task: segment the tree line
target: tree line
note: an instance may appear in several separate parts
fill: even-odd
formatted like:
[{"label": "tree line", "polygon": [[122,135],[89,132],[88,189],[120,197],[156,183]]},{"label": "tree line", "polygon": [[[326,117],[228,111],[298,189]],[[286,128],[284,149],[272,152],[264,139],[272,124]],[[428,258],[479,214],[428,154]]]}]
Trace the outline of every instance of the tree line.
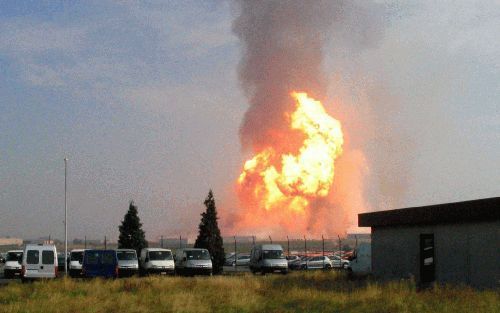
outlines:
[{"label": "tree line", "polygon": [[[224,251],[223,242],[218,224],[218,219],[214,196],[211,189],[203,202],[206,209],[201,215],[201,221],[199,225],[199,232],[194,245],[195,248],[203,248],[208,250],[212,258],[213,269],[213,273],[217,274],[221,273],[225,259],[225,255]],[[138,212],[138,208],[134,201],[130,201],[128,210],[119,228],[119,233],[118,248],[125,249],[132,249],[136,250],[138,255],[142,249],[148,247],[148,243],[145,237],[145,233],[142,227]]]}]

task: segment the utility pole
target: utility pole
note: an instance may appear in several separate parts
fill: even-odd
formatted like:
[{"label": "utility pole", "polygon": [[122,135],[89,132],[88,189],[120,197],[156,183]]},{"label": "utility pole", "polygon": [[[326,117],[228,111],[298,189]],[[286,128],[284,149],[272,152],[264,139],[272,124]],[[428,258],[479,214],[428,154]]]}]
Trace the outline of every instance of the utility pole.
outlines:
[{"label": "utility pole", "polygon": [[182,237],[180,234],[179,239],[179,248],[182,248]]},{"label": "utility pole", "polygon": [[253,245],[255,245],[256,238],[255,234],[254,236],[252,236]]},{"label": "utility pole", "polygon": [[104,236],[104,249],[107,250],[107,238],[108,237]]},{"label": "utility pole", "polygon": [[64,265],[65,275],[67,276],[68,271],[68,267],[67,256],[68,252],[67,233],[67,164],[68,158],[64,158],[65,171],[64,186],[65,193],[64,200],[64,205],[65,213],[64,211],[65,218],[64,216],[65,236],[65,246]]},{"label": "utility pole", "polygon": [[84,236],[84,249],[87,249],[87,243],[86,236]]},{"label": "utility pole", "polygon": [[160,239],[161,248],[163,248],[163,234]]}]

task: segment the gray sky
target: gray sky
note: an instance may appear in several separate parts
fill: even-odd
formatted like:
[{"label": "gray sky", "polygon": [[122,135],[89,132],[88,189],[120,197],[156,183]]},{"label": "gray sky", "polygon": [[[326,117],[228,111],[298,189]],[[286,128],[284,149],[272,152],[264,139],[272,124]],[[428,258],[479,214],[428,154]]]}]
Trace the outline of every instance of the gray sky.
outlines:
[{"label": "gray sky", "polygon": [[[231,29],[238,7],[228,2],[210,1],[202,3],[185,1],[149,4],[137,3],[125,4],[101,1],[70,4],[54,1],[37,3],[0,0],[0,234],[28,238],[48,235],[63,238],[64,157],[69,156],[70,237],[116,238],[118,226],[132,198],[136,202],[149,240],[160,236],[194,236],[205,197],[211,187],[222,211],[229,212],[238,206],[233,184],[247,155],[241,152],[239,128],[248,104],[238,82],[237,69],[241,56],[240,43]],[[500,194],[500,47],[497,36],[500,25],[500,6],[498,1],[429,2],[421,1],[410,3],[358,1],[341,22],[332,24],[324,54],[331,102],[325,103],[328,110],[341,121],[347,134],[349,151],[361,151],[366,159],[362,189],[370,210],[375,210],[496,196]]]}]

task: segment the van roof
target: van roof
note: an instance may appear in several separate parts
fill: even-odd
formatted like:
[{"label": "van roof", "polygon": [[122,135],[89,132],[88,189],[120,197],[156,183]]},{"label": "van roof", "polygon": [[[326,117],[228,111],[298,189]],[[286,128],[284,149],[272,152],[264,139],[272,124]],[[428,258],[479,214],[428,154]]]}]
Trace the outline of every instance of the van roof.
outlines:
[{"label": "van roof", "polygon": [[283,250],[282,246],[278,244],[260,244],[262,245],[257,245],[263,250]]},{"label": "van roof", "polygon": [[142,250],[149,251],[171,251],[170,249],[162,248],[145,248]]},{"label": "van roof", "polygon": [[116,249],[116,251],[131,251],[136,252],[136,250],[135,249],[131,249],[119,248],[121,249]]},{"label": "van roof", "polygon": [[208,250],[204,248],[181,248],[176,250],[179,250],[177,251],[184,250]]},{"label": "van roof", "polygon": [[88,249],[74,249],[70,251],[71,253],[76,252],[83,252],[87,250],[90,250]]},{"label": "van roof", "polygon": [[27,244],[25,247],[25,249],[44,248],[55,249],[56,247],[55,245],[51,244]]},{"label": "van roof", "polygon": [[10,250],[5,253],[16,253],[23,252],[23,250]]}]

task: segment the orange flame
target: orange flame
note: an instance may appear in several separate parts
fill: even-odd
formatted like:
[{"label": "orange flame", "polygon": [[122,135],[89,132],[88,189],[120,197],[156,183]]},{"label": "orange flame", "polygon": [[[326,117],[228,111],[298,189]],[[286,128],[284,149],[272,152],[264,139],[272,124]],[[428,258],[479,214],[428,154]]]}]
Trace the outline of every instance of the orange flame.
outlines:
[{"label": "orange flame", "polygon": [[291,130],[300,132],[303,137],[300,148],[294,153],[282,153],[273,147],[265,147],[252,158],[245,162],[242,173],[237,180],[240,198],[245,206],[251,206],[255,209],[265,210],[265,212],[292,213],[296,216],[307,216],[312,200],[326,197],[329,193],[333,182],[335,170],[335,161],[342,153],[342,148],[344,141],[340,122],[329,115],[325,110],[321,102],[309,97],[306,93],[293,91],[290,95],[296,100],[296,109],[288,118]]}]

